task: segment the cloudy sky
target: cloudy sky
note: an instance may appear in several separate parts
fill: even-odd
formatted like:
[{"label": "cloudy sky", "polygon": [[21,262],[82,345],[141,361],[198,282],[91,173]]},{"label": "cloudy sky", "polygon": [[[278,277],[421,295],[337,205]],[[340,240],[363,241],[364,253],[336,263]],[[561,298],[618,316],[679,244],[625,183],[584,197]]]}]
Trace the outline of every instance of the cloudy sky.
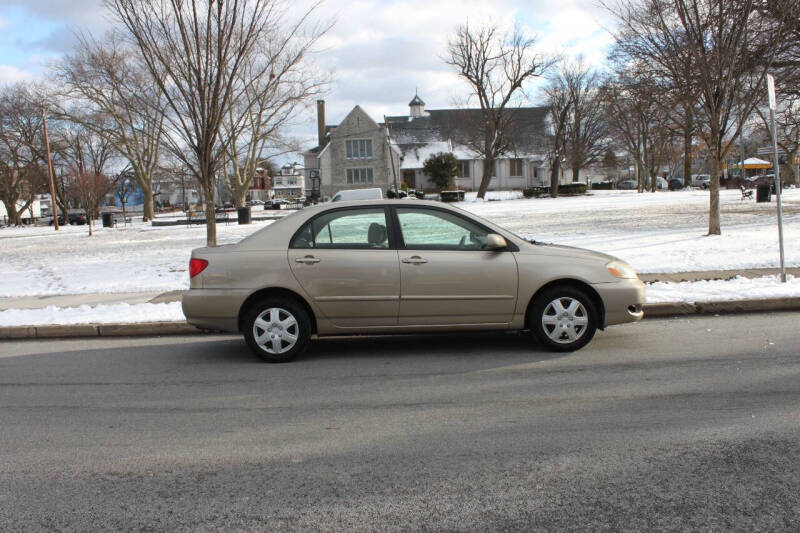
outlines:
[{"label": "cloudy sky", "polygon": [[[560,54],[566,57],[582,55],[590,64],[602,65],[610,42],[607,30],[612,23],[594,0],[482,0],[326,0],[316,13],[321,20],[336,20],[333,28],[324,38],[314,59],[320,67],[331,72],[334,81],[326,100],[328,124],[337,124],[354,105],[359,104],[378,121],[385,114],[407,114],[408,102],[417,90],[429,109],[453,107],[468,95],[467,86],[441,61],[449,34],[461,23],[480,24],[488,21],[507,26],[517,24],[529,33],[537,36],[543,52]],[[0,0],[0,84],[45,76],[48,65],[73,46],[75,31],[90,31],[100,34],[111,25],[100,0]],[[306,122],[292,129],[310,140],[315,137],[315,119],[309,111]],[[535,103],[538,95],[535,84],[527,90]]]}]

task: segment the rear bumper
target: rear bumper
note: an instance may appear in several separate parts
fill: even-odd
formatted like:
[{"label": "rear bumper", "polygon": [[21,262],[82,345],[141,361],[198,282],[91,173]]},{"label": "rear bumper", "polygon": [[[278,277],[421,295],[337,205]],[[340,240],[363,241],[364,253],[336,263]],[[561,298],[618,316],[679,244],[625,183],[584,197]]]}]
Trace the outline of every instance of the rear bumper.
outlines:
[{"label": "rear bumper", "polygon": [[250,293],[250,290],[226,289],[191,289],[182,293],[182,310],[187,319],[187,322],[199,328],[231,332],[238,332],[238,316],[242,305]]},{"label": "rear bumper", "polygon": [[618,282],[594,284],[592,285],[601,297],[605,307],[605,326],[638,321],[642,319],[644,314],[642,308],[645,301],[645,285],[640,279],[625,279]]}]

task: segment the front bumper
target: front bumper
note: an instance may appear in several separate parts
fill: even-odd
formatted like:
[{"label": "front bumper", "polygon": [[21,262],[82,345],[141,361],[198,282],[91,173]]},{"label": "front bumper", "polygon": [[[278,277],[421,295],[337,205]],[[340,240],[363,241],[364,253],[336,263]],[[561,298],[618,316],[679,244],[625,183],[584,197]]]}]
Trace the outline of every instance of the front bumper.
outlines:
[{"label": "front bumper", "polygon": [[642,319],[644,314],[642,308],[645,301],[645,284],[637,278],[635,279],[625,279],[611,283],[601,283],[592,285],[602,299],[605,307],[605,326],[638,321]]},{"label": "front bumper", "polygon": [[187,319],[187,322],[199,328],[230,332],[238,332],[238,318],[240,309],[251,291],[235,289],[191,289],[182,293],[182,310]]}]

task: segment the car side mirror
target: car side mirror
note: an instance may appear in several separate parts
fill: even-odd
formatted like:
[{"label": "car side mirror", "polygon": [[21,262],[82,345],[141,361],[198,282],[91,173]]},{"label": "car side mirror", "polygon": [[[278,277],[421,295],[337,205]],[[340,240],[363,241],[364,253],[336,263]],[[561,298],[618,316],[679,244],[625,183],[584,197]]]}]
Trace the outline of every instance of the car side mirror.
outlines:
[{"label": "car side mirror", "polygon": [[507,248],[508,245],[504,237],[498,234],[494,233],[487,234],[487,249],[492,250],[498,250]]}]

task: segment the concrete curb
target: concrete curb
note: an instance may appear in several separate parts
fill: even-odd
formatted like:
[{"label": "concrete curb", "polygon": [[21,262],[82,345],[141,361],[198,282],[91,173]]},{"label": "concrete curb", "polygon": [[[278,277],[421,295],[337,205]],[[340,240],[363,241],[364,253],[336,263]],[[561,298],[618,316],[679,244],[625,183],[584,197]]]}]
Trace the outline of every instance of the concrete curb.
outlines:
[{"label": "concrete curb", "polygon": [[[89,337],[148,337],[166,335],[192,335],[200,333],[215,333],[210,331],[198,329],[184,322],[148,322],[129,324],[81,324],[50,326],[26,326],[0,327],[0,339],[43,339]],[[735,300],[723,302],[699,302],[692,304],[685,302],[672,302],[644,304],[644,318],[664,318],[695,315],[716,315],[744,313],[754,313],[768,311],[800,311],[800,298],[772,298],[760,300]]]},{"label": "concrete curb", "polygon": [[154,322],[152,323],[108,324],[86,324],[4,327],[0,327],[0,339],[51,338],[56,338],[142,336],[183,335],[209,332],[198,329],[185,322]]},{"label": "concrete curb", "polygon": [[[0,327],[0,339],[6,340],[38,338],[73,338],[149,336],[205,334],[214,332],[199,329],[184,322],[154,322],[152,323],[56,325],[34,326]],[[674,302],[644,304],[645,319],[716,314],[732,314],[775,311],[800,311],[800,298],[778,298],[774,299],[761,299],[696,303]]]}]

